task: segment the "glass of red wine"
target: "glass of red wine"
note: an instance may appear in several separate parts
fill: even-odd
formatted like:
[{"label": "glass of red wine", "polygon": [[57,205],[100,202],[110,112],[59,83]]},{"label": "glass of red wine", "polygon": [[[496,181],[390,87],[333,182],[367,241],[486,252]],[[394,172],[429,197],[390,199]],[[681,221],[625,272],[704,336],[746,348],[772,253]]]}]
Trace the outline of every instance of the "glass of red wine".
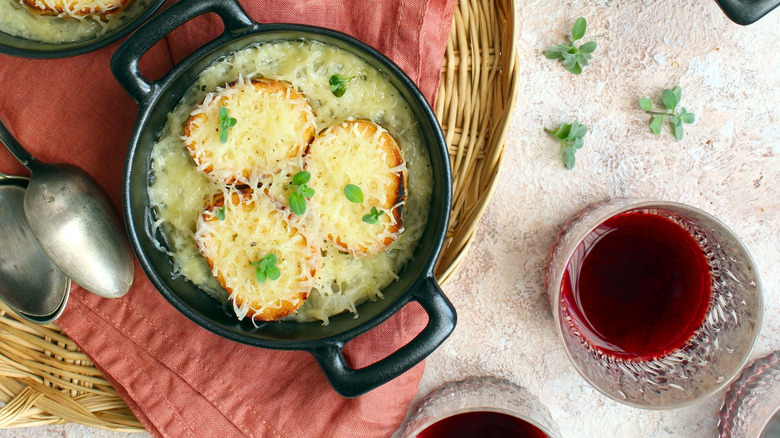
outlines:
[{"label": "glass of red wine", "polygon": [[762,300],[760,282],[755,264],[743,244],[723,223],[705,212],[689,206],[671,202],[618,199],[590,207],[582,212],[567,225],[554,246],[547,270],[547,289],[556,324],[567,354],[580,374],[600,392],[621,403],[646,409],[664,409],[688,405],[719,390],[728,384],[745,364],[759,332],[762,316]]},{"label": "glass of red wine", "polygon": [[506,380],[487,376],[481,377],[470,377],[460,381],[450,382],[435,390],[411,410],[403,426],[393,436],[399,438],[559,438],[558,430],[548,411],[537,398],[524,389]]}]

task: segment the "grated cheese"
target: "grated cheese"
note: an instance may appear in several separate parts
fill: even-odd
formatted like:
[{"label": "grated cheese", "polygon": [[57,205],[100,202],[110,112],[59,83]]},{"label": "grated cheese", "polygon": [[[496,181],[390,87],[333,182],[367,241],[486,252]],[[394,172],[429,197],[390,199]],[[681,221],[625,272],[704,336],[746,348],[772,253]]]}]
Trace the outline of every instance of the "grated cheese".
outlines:
[{"label": "grated cheese", "polygon": [[[241,191],[228,186],[225,197],[219,195],[216,202],[207,207],[198,219],[194,238],[199,250],[208,260],[212,268],[212,275],[217,278],[229,294],[238,319],[248,317],[259,320],[275,320],[294,312],[303,302],[314,285],[316,274],[321,264],[320,252],[316,240],[309,237],[303,220],[287,211],[273,201],[260,190],[245,189]],[[281,275],[277,280],[266,279],[262,284],[256,277],[256,267],[250,263],[259,261],[269,254],[276,254]],[[216,214],[217,208],[224,208],[224,220],[219,220]]]},{"label": "grated cheese", "polygon": [[[194,242],[196,222],[211,199],[226,190],[199,171],[184,145],[184,126],[194,108],[211,92],[242,77],[256,80],[261,78],[285,81],[307,97],[316,118],[316,126],[322,129],[350,118],[369,120],[385,128],[398,142],[408,172],[407,198],[403,208],[404,231],[382,252],[359,258],[344,252],[325,239],[320,242],[321,268],[307,299],[289,319],[301,322],[319,320],[326,324],[331,316],[346,311],[356,314],[360,303],[383,298],[381,290],[397,278],[397,274],[410,259],[427,223],[428,210],[433,184],[430,162],[419,126],[407,103],[382,73],[351,53],[330,45],[304,39],[251,45],[220,59],[204,70],[179,104],[168,116],[168,122],[152,152],[149,194],[156,217],[163,219],[160,225],[176,271],[224,303],[228,295],[219,285]],[[250,181],[250,185],[261,186],[277,202],[286,203],[292,176],[302,169],[303,164],[293,161],[277,173]],[[337,99],[331,91],[328,79],[334,74],[356,78],[348,83],[346,93]],[[310,207],[305,217],[308,235],[322,235],[321,220]],[[399,172],[404,166],[397,166],[387,171]],[[308,204],[315,205],[318,194]]]},{"label": "grated cheese", "polygon": [[[202,103],[194,108],[185,127],[185,135],[183,139],[199,170],[206,172],[215,181],[228,184],[239,183],[248,184],[300,162],[304,149],[312,140],[316,131],[313,111],[306,98],[289,85],[282,82],[262,79],[250,81],[240,76],[238,81],[206,95]],[[220,141],[221,130],[218,113],[223,105],[228,111],[228,116],[237,120],[236,126],[229,128],[226,144]]]},{"label": "grated cheese", "polygon": [[[318,194],[312,200],[313,209],[320,215],[322,231],[335,246],[357,257],[375,254],[387,247],[403,230],[403,208],[406,198],[405,189],[407,178],[406,166],[395,139],[382,127],[369,121],[348,120],[329,127],[318,136],[312,144],[307,159],[307,168],[312,174],[311,186]],[[349,184],[357,185],[364,194],[363,203],[351,203],[344,194],[344,188]],[[375,225],[361,220],[369,212],[372,206],[383,211]]]}]

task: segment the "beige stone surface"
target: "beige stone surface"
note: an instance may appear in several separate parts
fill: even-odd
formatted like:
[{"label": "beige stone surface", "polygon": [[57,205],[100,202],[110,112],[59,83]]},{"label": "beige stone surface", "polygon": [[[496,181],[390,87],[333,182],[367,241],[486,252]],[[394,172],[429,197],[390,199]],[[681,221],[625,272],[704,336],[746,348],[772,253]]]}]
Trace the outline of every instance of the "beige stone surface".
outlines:
[{"label": "beige stone surface", "polygon": [[[429,358],[419,394],[423,395],[444,382],[470,375],[494,375],[507,378],[536,393],[551,412],[565,438],[653,437],[716,437],[717,412],[723,399],[721,392],[691,407],[663,412],[645,411],[620,405],[594,391],[569,364],[555,330],[543,283],[544,265],[555,237],[570,217],[589,204],[617,196],[638,196],[681,202],[699,207],[721,219],[741,237],[757,262],[764,285],[765,307],[764,323],[753,357],[762,356],[780,347],[780,69],[780,9],[748,28],[729,22],[712,0],[610,0],[564,1],[517,1],[520,90],[497,190],[462,269],[445,290],[460,314],[456,332]],[[637,106],[638,97],[659,97],[661,90],[678,84],[683,88],[682,105],[697,115],[697,123],[687,128],[684,141],[676,142],[667,126],[659,138],[649,133],[647,116]],[[599,45],[592,64],[576,77],[541,55],[544,47],[561,42],[578,15],[590,22],[585,40],[595,39]],[[542,131],[575,118],[591,127],[584,148],[578,153],[576,167],[568,172],[559,160],[557,144]],[[0,437],[139,437],[70,425],[0,432]]]},{"label": "beige stone surface", "polygon": [[[780,10],[749,27],[740,27],[727,20],[713,1],[531,1],[517,1],[520,84],[516,110],[508,138],[506,160],[500,173],[498,190],[481,222],[478,235],[457,277],[444,289],[460,313],[458,325],[452,337],[429,358],[420,391],[421,396],[446,381],[470,375],[495,375],[511,379],[540,397],[566,438],[647,437],[715,437],[722,392],[687,408],[661,412],[641,410],[618,404],[592,389],[571,366],[558,339],[544,287],[544,268],[551,246],[567,220],[584,207],[612,197],[645,197],[687,203],[717,216],[738,234],[755,258],[764,286],[765,308],[764,324],[752,357],[760,357],[780,347],[780,56]],[[697,115],[697,123],[687,127],[684,139],[677,143],[667,125],[659,138],[648,129],[648,118],[637,104],[638,97],[660,97],[661,89],[682,86],[682,105]],[[585,40],[595,39],[599,46],[590,65],[577,77],[541,55],[544,48],[560,42],[578,16],[586,17],[589,24]],[[557,143],[542,131],[575,118],[591,127],[573,170],[567,171],[559,160]]]}]

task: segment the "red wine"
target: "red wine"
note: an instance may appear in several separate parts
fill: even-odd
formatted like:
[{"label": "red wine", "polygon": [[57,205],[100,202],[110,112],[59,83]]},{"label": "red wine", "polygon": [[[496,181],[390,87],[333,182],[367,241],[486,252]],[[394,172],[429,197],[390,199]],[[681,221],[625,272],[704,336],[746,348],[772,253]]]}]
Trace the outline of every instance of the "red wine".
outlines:
[{"label": "red wine", "polygon": [[462,413],[445,418],[433,424],[418,434],[416,438],[549,438],[546,434],[528,422],[510,415],[494,412],[479,411]]},{"label": "red wine", "polygon": [[711,277],[709,264],[700,245],[689,232],[671,220],[659,215],[640,212],[626,212],[608,219],[588,235],[576,250],[565,271],[562,286],[562,298],[575,326],[592,347],[618,358],[634,360],[650,360],[670,353],[684,346],[703,322],[709,307],[711,295]]}]

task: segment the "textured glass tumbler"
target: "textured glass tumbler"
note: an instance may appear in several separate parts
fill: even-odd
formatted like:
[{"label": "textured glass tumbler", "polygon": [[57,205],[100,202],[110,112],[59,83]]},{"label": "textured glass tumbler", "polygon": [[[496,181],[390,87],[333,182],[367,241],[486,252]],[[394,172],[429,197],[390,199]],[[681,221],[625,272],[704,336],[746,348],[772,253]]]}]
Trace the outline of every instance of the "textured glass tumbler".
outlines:
[{"label": "textured glass tumbler", "polygon": [[394,436],[398,438],[414,438],[432,425],[444,419],[460,414],[475,412],[490,412],[508,415],[530,424],[551,438],[560,438],[558,430],[548,411],[537,398],[524,389],[506,380],[487,376],[482,377],[469,377],[463,380],[445,384],[432,392],[410,412],[404,424]]},{"label": "textured glass tumbler", "polygon": [[[587,208],[569,222],[554,246],[547,270],[547,290],[558,331],[568,356],[579,373],[595,388],[612,399],[631,406],[648,409],[667,409],[688,405],[719,390],[729,383],[746,363],[759,332],[763,308],[760,282],[755,264],[740,240],[723,223],[701,210],[677,203],[631,199],[617,199]],[[625,212],[641,212],[655,214],[671,220],[688,232],[702,247],[711,271],[711,298],[704,321],[685,346],[653,360],[629,360],[619,358],[596,349],[584,339],[562,297],[562,280],[570,260],[586,237],[597,227],[608,219]]]},{"label": "textured glass tumbler", "polygon": [[720,411],[718,429],[720,438],[775,438],[780,437],[780,351],[776,351],[771,354],[755,361],[752,365],[744,370],[738,379],[734,382],[725,396],[723,405]]}]

